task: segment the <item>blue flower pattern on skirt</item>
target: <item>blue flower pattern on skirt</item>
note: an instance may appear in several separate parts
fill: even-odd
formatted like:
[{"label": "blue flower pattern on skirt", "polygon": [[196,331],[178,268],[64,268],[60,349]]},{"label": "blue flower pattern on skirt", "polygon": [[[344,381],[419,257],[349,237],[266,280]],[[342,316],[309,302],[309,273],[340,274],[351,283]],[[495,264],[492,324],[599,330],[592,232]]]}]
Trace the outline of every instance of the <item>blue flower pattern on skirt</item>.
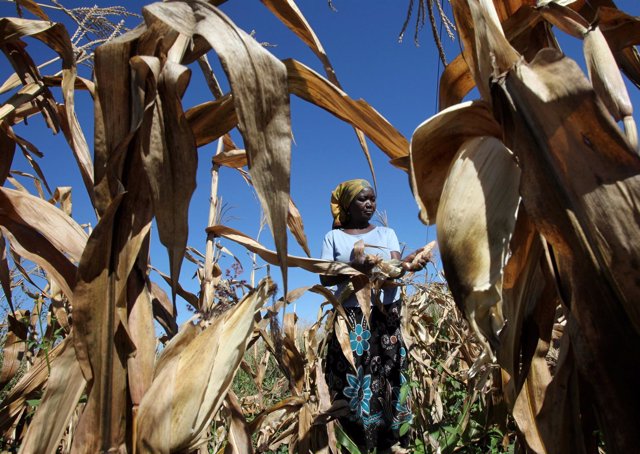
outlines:
[{"label": "blue flower pattern on skirt", "polygon": [[364,330],[361,324],[357,324],[354,329],[354,331],[349,332],[350,340],[350,346],[352,351],[355,352],[358,356],[362,356],[363,352],[368,351],[370,346],[368,341],[371,336],[370,330]]},{"label": "blue flower pattern on skirt", "polygon": [[362,418],[362,415],[368,415],[370,410],[369,404],[372,394],[370,387],[371,385],[371,375],[364,375],[362,367],[358,367],[357,375],[347,374],[345,375],[350,386],[344,387],[343,394],[350,399],[349,404],[352,411],[358,418]]}]

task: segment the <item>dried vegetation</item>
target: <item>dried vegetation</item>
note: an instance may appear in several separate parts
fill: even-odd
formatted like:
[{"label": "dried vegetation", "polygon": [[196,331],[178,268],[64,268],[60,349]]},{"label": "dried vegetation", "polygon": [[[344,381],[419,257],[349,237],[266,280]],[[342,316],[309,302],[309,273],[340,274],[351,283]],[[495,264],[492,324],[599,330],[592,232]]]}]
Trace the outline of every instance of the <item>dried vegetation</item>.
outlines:
[{"label": "dried vegetation", "polygon": [[[375,284],[346,265],[287,255],[287,228],[308,254],[301,217],[289,194],[291,136],[289,98],[292,93],[353,125],[368,158],[365,136],[389,156],[391,164],[407,171],[424,223],[435,223],[448,286],[405,281],[404,331],[413,362],[411,382],[403,392],[414,402],[414,450],[423,452],[502,451],[513,447],[535,453],[596,453],[601,433],[608,453],[629,453],[639,446],[640,395],[633,359],[640,356],[638,295],[640,166],[637,132],[620,67],[634,85],[640,86],[640,60],[634,46],[640,41],[639,21],[617,9],[612,1],[455,0],[451,2],[462,53],[446,66],[440,82],[440,112],[418,127],[409,142],[367,102],[353,100],[342,89],[321,43],[292,0],[262,0],[316,55],[325,69],[324,77],[296,60],[279,61],[217,8],[224,1],[176,1],[146,5],[139,26],[122,34],[124,24],[108,19],[120,9],[57,7],[79,25],[72,36],[62,24],[50,21],[43,6],[31,0],[17,0],[18,13],[38,18],[0,18],[0,48],[16,73],[0,87],[5,97],[0,107],[0,279],[8,307],[0,382],[5,386],[0,407],[0,428],[5,449],[23,452],[261,452],[286,449],[290,452],[336,452],[338,444],[356,452],[331,419],[345,410],[346,402],[331,402],[321,362],[327,331],[334,326],[349,345],[339,299],[321,286],[296,289],[273,303],[274,284],[267,278],[251,286],[224,276],[218,264],[221,238],[238,243],[281,270],[286,291],[286,267],[301,267],[313,273],[353,275],[356,292],[366,296]],[[32,115],[41,115],[53,132],[62,132],[78,165],[88,195],[99,222],[90,230],[71,217],[70,188],[49,189],[36,146],[15,131]],[[219,224],[218,171],[221,165],[237,169],[256,190],[277,248],[272,252],[242,233]],[[219,140],[212,163],[211,210],[204,254],[187,247],[187,212],[195,186],[199,147]],[[169,256],[168,295],[150,278],[150,231],[153,219]],[[308,290],[327,298],[315,323],[302,328],[290,310],[279,323],[278,314]],[[76,90],[89,91],[95,107],[94,147],[91,151],[77,119],[74,103]],[[560,51],[551,26],[583,40],[589,78]],[[181,101],[193,70],[203,71],[212,98],[186,110]],[[32,163],[37,195],[18,184],[12,162],[17,149]],[[200,293],[190,294],[177,281],[184,256],[199,263]],[[47,65],[34,61],[23,44],[35,38],[59,56]],[[223,94],[206,56],[213,51],[220,59],[232,91]],[[180,328],[176,322],[175,295],[184,298],[196,313]],[[437,0],[419,0],[419,23],[428,11],[434,25]],[[77,64],[94,64],[94,81],[78,77]],[[243,137],[241,150],[227,133],[236,126]],[[482,99],[461,102],[474,86]],[[153,319],[165,331],[157,338]]]}]

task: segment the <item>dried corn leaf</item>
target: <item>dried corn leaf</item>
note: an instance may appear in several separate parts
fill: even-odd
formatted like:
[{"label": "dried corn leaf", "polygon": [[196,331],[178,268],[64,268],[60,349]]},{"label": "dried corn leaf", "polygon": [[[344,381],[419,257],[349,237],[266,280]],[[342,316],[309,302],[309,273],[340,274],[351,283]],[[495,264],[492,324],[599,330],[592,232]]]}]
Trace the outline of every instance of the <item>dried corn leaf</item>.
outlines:
[{"label": "dried corn leaf", "polygon": [[[189,82],[190,74],[187,68],[168,60],[163,66],[158,59],[147,57],[135,58],[131,61],[144,92],[146,113],[139,134],[146,139],[142,141],[142,160],[150,186],[160,240],[166,247],[169,253],[170,273],[173,282],[177,282],[187,243],[188,231],[188,207],[196,185],[197,152],[194,138],[181,107],[181,98]],[[147,103],[147,99],[153,99],[151,107]],[[171,51],[181,52],[181,48],[177,47]],[[173,46],[178,46],[183,42],[179,41]]]},{"label": "dried corn leaf", "polygon": [[69,297],[73,294],[73,290],[76,284],[76,266],[45,237],[32,227],[28,225],[17,222],[13,219],[0,214],[0,227],[5,237],[9,240],[12,250],[16,252],[19,256],[31,261],[44,269],[50,277],[53,277],[59,284],[64,293]]},{"label": "dried corn leaf", "polygon": [[426,225],[434,222],[440,201],[443,186],[447,177],[448,170],[462,143],[472,137],[481,136],[502,137],[500,127],[493,117],[486,103],[482,101],[474,101],[460,104],[448,108],[427,120],[416,129],[411,140],[410,158],[411,162],[410,175],[410,180],[415,199],[420,209],[420,218]]},{"label": "dried corn leaf", "polygon": [[156,284],[152,282],[150,285],[150,290],[152,298],[152,307],[153,315],[156,320],[163,328],[169,338],[173,337],[178,331],[176,319],[177,316],[176,309],[173,304],[169,299],[166,293]]},{"label": "dried corn leaf", "polygon": [[640,443],[637,429],[621,426],[620,421],[631,421],[638,417],[638,407],[629,403],[636,400],[633,374],[623,371],[611,375],[612,368],[621,361],[619,344],[625,344],[625,355],[640,354],[640,314],[636,302],[640,296],[634,281],[640,256],[639,226],[635,219],[640,195],[640,160],[631,149],[602,105],[597,101],[589,83],[576,64],[555,51],[544,50],[529,64],[519,64],[502,79],[494,94],[494,105],[504,126],[506,143],[514,150],[524,170],[521,189],[525,206],[534,223],[553,249],[558,266],[562,297],[571,308],[579,328],[572,332],[572,343],[578,361],[587,378],[598,390],[594,397],[608,445],[622,452]]},{"label": "dried corn leaf", "polygon": [[[130,276],[127,286],[127,300],[129,304],[129,311],[128,326],[132,341],[135,346],[135,354],[127,359],[127,375],[130,398],[135,410],[144,395],[151,385],[154,374],[154,366],[156,358],[156,341],[152,307],[152,296],[146,282],[146,274],[141,270],[140,266],[136,266]],[[146,260],[148,251],[143,251],[142,257]]]},{"label": "dried corn leaf", "polygon": [[296,239],[299,245],[301,246],[308,257],[311,257],[311,253],[309,249],[306,235],[304,231],[304,225],[299,211],[291,198],[289,201],[289,211],[287,221],[289,228]]},{"label": "dried corn leaf", "polygon": [[21,414],[24,408],[26,401],[34,396],[45,384],[49,376],[49,368],[55,366],[61,353],[72,340],[68,336],[59,344],[49,351],[47,356],[41,357],[36,360],[28,372],[26,372],[4,398],[0,406],[0,430],[5,432]]},{"label": "dried corn leaf", "polygon": [[[511,68],[514,63],[519,60],[520,56],[508,42],[500,22],[492,0],[481,0],[477,2],[473,1],[469,3],[473,24],[478,64],[478,73],[476,77],[477,86],[481,87],[480,92],[484,94],[490,92],[489,84],[492,76],[499,74]],[[489,102],[490,97],[485,98]]]},{"label": "dried corn leaf", "polygon": [[478,53],[476,49],[476,43],[473,20],[471,14],[469,4],[467,0],[452,0],[451,3],[453,13],[459,38],[462,45],[462,57],[466,63],[476,86],[482,98],[486,100],[490,99],[487,84],[481,82],[480,73],[478,62]]},{"label": "dried corn leaf", "polygon": [[231,150],[225,151],[215,155],[213,159],[213,162],[218,165],[233,168],[239,168],[243,167],[247,165],[247,160],[246,151],[241,149],[233,149]]},{"label": "dried corn leaf", "polygon": [[225,405],[230,413],[230,420],[226,447],[223,454],[249,454],[253,453],[253,449],[251,441],[251,434],[249,433],[248,426],[243,413],[241,405],[235,393],[230,390],[225,400]]},{"label": "dried corn leaf", "polygon": [[552,378],[546,359],[549,348],[556,308],[559,303],[555,282],[545,256],[543,243],[525,212],[521,208],[511,244],[513,253],[506,266],[503,290],[505,316],[508,322],[500,336],[499,362],[503,370],[503,393],[519,429],[531,451],[538,453],[567,452],[560,449],[567,444],[566,433],[558,432],[554,427],[558,422],[557,417],[544,419],[539,416],[545,401],[546,392]]},{"label": "dried corn leaf", "polygon": [[544,285],[544,277],[541,271],[540,264],[544,254],[542,241],[526,213],[525,209],[520,206],[514,232],[510,246],[511,255],[504,269],[503,292],[503,311],[505,317],[508,321],[500,335],[500,347],[498,351],[498,360],[502,370],[502,390],[508,407],[512,409],[518,394],[518,389],[522,381],[520,376],[521,362],[521,350],[523,346],[523,325],[526,315],[532,313],[541,296]]},{"label": "dried corn leaf", "polygon": [[285,67],[251,37],[237,27],[220,11],[204,2],[193,2],[188,4],[157,4],[146,7],[145,11],[160,17],[187,36],[194,34],[201,35],[219,55],[230,82],[239,127],[249,158],[249,168],[253,183],[264,210],[273,235],[285,288],[287,287],[286,269],[287,245],[286,224],[289,199],[291,137],[289,103]]},{"label": "dried corn leaf", "polygon": [[[341,88],[334,69],[320,41],[304,16],[296,4],[293,0],[261,0],[264,5],[268,8],[291,30],[312,50],[322,63],[328,80],[337,87]],[[355,131],[373,177],[374,187],[376,184],[376,178],[371,158],[363,132],[356,128]]]},{"label": "dried corn leaf", "polygon": [[[89,385],[88,401],[82,414],[74,438],[72,452],[82,452],[123,448],[125,438],[126,378],[126,359],[133,348],[127,331],[126,296],[126,284],[129,273],[138,252],[140,242],[133,239],[124,247],[119,244],[114,225],[127,231],[127,217],[117,215],[127,213],[121,197],[116,198],[105,212],[89,238],[78,269],[78,280],[73,297],[74,305],[73,310],[75,334],[74,339],[75,350],[84,376]],[[116,266],[112,254],[121,248]]]},{"label": "dried corn leaf", "polygon": [[272,283],[268,280],[263,280],[256,290],[247,295],[244,299],[216,320],[186,346],[174,360],[160,371],[140,406],[136,440],[137,448],[142,452],[171,452],[192,447],[206,429],[211,416],[217,411],[223,400],[244,354],[246,344],[253,329],[255,311],[264,303],[273,291]]},{"label": "dried corn leaf", "polygon": [[371,140],[388,156],[392,159],[404,158],[408,153],[408,144],[406,138],[393,127],[387,120],[368,104],[362,100],[355,101],[339,88],[312,70],[296,60],[289,59],[284,61],[288,72],[288,83],[290,92],[303,99],[324,109],[362,131]]},{"label": "dried corn leaf", "polygon": [[15,141],[12,137],[13,133],[9,134],[5,133],[4,128],[0,128],[0,184],[4,185],[5,182],[10,173],[11,167],[15,153],[15,149],[16,145]]},{"label": "dried corn leaf", "polygon": [[249,426],[252,434],[261,431],[268,427],[273,427],[278,422],[288,415],[297,413],[298,409],[305,403],[305,398],[298,396],[292,396],[284,398],[284,399],[258,414],[251,422]]},{"label": "dried corn leaf", "polygon": [[68,33],[63,25],[50,22],[46,19],[42,21],[36,21],[20,19],[11,19],[5,18],[1,27],[5,33],[4,38],[8,40],[16,40],[26,36],[30,36],[42,41],[60,55],[62,63],[62,74],[61,85],[64,102],[64,117],[66,121],[65,136],[71,148],[78,163],[85,186],[91,197],[93,193],[93,167],[89,148],[75,113],[74,104],[74,86],[77,73],[72,45]]},{"label": "dried corn leaf", "polygon": [[3,214],[19,224],[30,227],[40,233],[57,249],[62,253],[68,255],[73,262],[79,262],[87,240],[87,234],[74,220],[63,211],[57,208],[46,201],[32,195],[6,188],[0,188],[0,209]]},{"label": "dried corn leaf", "polygon": [[63,433],[67,429],[69,421],[75,411],[79,400],[86,386],[86,382],[82,374],[72,343],[65,342],[56,360],[52,365],[51,370],[43,396],[20,447],[20,453],[34,453],[51,454],[56,453]]},{"label": "dried corn leaf", "polygon": [[41,19],[47,21],[51,20],[44,12],[37,2],[33,0],[17,0],[16,2],[18,6],[26,9]]},{"label": "dried corn leaf", "polygon": [[452,61],[447,65],[440,78],[439,87],[439,109],[442,110],[452,106],[460,102],[473,88],[475,84],[467,63],[464,58],[463,54],[460,54]]},{"label": "dried corn leaf", "polygon": [[[628,15],[614,7],[613,3],[605,0],[597,0],[592,2],[593,6],[598,6],[597,13],[598,24],[604,34],[619,67],[636,86],[640,88],[640,57],[634,45],[640,44],[640,34],[639,19]],[[583,15],[592,13],[585,8],[581,12]]]},{"label": "dried corn leaf", "polygon": [[437,216],[437,235],[445,274],[456,302],[464,313],[474,331],[495,344],[504,321],[502,315],[502,273],[506,259],[509,241],[514,228],[519,200],[518,188],[520,177],[520,172],[509,150],[498,140],[492,137],[477,137],[463,143],[452,165],[443,189]]},{"label": "dried corn leaf", "polygon": [[28,328],[26,315],[25,311],[21,310],[7,316],[7,327],[2,350],[3,358],[2,367],[0,370],[0,388],[2,388],[13,379],[18,371],[27,348]]},{"label": "dried corn leaf", "polygon": [[[288,259],[289,266],[298,267],[317,274],[358,276],[363,274],[344,263],[310,258],[293,256],[289,256]],[[256,253],[264,260],[269,263],[276,265],[278,264],[276,253],[265,248],[257,242],[246,235],[234,229],[221,225],[206,228],[207,232],[230,240],[242,245],[252,252]]]}]

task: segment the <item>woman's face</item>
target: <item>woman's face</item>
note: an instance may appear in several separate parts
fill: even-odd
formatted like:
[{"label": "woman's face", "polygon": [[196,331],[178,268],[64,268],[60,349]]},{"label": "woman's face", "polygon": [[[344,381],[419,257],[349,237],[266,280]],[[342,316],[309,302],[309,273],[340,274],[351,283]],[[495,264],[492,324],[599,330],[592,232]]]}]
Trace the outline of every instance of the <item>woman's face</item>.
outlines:
[{"label": "woman's face", "polygon": [[372,188],[366,188],[361,191],[351,203],[348,211],[350,220],[355,223],[364,221],[368,222],[372,217],[376,210],[376,195]]}]

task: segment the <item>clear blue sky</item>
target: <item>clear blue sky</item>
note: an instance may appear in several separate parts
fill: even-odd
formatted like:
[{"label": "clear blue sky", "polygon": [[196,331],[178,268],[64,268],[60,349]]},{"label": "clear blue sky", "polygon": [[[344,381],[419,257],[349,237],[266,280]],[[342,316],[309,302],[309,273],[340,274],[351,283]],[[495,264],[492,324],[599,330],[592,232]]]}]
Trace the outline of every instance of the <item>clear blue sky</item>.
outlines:
[{"label": "clear blue sky", "polygon": [[[420,47],[413,44],[415,10],[403,43],[398,43],[398,36],[405,18],[408,1],[372,0],[333,0],[338,12],[332,11],[324,0],[305,0],[297,3],[317,34],[331,60],[344,90],[354,99],[363,98],[384,116],[408,139],[419,124],[436,112],[437,82],[441,68],[428,24],[420,33]],[[330,228],[329,197],[331,191],[339,181],[359,177],[370,178],[369,170],[352,128],[319,108],[293,97],[291,103],[293,136],[291,194],[302,215],[311,250],[315,256],[319,255],[323,235]],[[369,142],[378,182],[378,208],[387,214],[389,222],[409,251],[418,248],[435,238],[435,229],[424,226],[417,218],[418,210],[410,191],[406,174],[390,165],[386,156],[373,144]],[[220,8],[246,32],[255,31],[256,40],[270,43],[269,50],[279,58],[296,58],[322,74],[322,67],[310,50],[257,0],[230,0]],[[45,155],[41,163],[52,187],[66,185],[74,186],[74,217],[79,221],[95,224],[71,153],[62,137],[53,138],[43,127],[40,119],[35,118],[29,122],[38,134],[21,132],[36,144]],[[259,228],[259,203],[235,170],[223,168],[220,174],[220,194],[230,209],[226,224],[255,238]],[[210,180],[210,160],[216,149],[214,144],[201,148],[196,191],[190,209],[190,245],[203,252],[208,212],[208,199]],[[208,100],[212,97],[202,83],[198,68],[194,65],[192,82],[184,101],[186,108]],[[78,94],[77,102],[80,119],[91,146],[93,115],[87,94]],[[320,299],[309,295],[298,302],[297,311],[303,319],[314,321]],[[290,268],[290,289],[316,283],[316,275]],[[184,287],[196,293],[198,285],[194,277],[195,267],[185,260],[181,280]],[[166,253],[156,239],[152,252],[152,264],[167,271]],[[243,278],[249,279],[249,263],[244,249],[226,241],[225,245],[246,264]],[[448,39],[443,30],[443,41],[448,59],[452,60],[459,52],[459,43]],[[130,11],[139,12],[145,3],[136,1],[116,2],[97,0],[100,6],[124,4]],[[616,3],[630,14],[640,15],[640,1],[626,0]],[[567,39],[566,53],[583,63],[579,45]],[[4,16],[15,16],[15,5],[0,2],[0,13]],[[216,65],[218,78],[227,87],[224,75],[217,64],[215,55],[209,53],[210,61]],[[40,48],[34,40],[29,40],[29,49],[39,62]],[[290,235],[290,254],[303,255],[302,250]],[[265,230],[260,237],[262,244],[273,247],[269,232]],[[93,2],[64,1],[68,7],[93,5]],[[9,66],[5,62],[0,68],[2,81],[9,75]],[[640,109],[637,89],[630,88],[636,109]],[[15,167],[27,170],[23,161],[19,159]],[[279,271],[274,269],[272,275],[279,280]],[[236,133],[233,138],[240,144],[240,136]],[[445,11],[450,12],[449,4],[445,2]]]}]

